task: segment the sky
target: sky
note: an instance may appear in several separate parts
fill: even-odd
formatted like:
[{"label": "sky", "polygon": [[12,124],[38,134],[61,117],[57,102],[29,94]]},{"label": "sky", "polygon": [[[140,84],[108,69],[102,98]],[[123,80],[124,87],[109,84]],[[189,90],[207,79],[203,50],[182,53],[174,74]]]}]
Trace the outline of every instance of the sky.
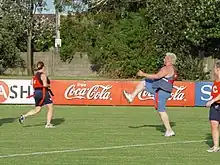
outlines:
[{"label": "sky", "polygon": [[45,0],[47,4],[47,10],[43,10],[41,13],[35,12],[38,14],[55,14],[55,11],[54,0]]},{"label": "sky", "polygon": [[[43,10],[41,13],[37,12],[35,13],[38,14],[55,14],[55,11],[54,0],[45,0],[47,4],[47,8],[46,6],[47,10]],[[71,8],[67,7],[66,10],[67,11],[71,10],[72,12]],[[77,0],[75,1],[79,1],[81,0]],[[65,11],[64,13],[66,13]]]}]

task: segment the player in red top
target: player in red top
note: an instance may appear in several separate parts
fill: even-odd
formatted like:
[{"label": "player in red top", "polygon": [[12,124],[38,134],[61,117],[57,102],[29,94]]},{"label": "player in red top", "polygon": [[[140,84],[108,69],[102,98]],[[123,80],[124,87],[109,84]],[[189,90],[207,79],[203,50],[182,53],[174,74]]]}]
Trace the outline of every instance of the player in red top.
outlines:
[{"label": "player in red top", "polygon": [[214,69],[215,79],[214,83],[212,87],[212,91],[211,94],[212,98],[211,100],[207,102],[206,106],[209,107],[210,107],[209,116],[210,123],[211,127],[212,137],[214,145],[213,147],[206,151],[211,152],[216,152],[220,151],[219,144],[219,133],[220,115],[220,61],[217,61],[215,64]]},{"label": "player in red top", "polygon": [[47,118],[47,122],[45,128],[50,128],[54,127],[51,123],[53,112],[53,104],[52,100],[51,95],[53,96],[53,94],[51,90],[50,89],[50,81],[46,74],[45,69],[44,63],[40,61],[40,62],[37,63],[37,72],[33,78],[32,79],[32,83],[34,90],[34,96],[33,94],[35,101],[35,109],[30,111],[24,115],[21,115],[18,122],[23,123],[25,119],[25,118],[38,114],[41,110],[43,108],[41,107],[46,105],[48,109]]}]

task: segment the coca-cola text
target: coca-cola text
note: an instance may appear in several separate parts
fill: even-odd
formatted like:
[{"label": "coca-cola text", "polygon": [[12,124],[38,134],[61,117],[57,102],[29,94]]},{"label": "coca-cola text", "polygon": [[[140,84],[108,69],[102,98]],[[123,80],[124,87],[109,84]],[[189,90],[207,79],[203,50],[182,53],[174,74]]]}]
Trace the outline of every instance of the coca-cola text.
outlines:
[{"label": "coca-cola text", "polygon": [[64,97],[69,100],[72,99],[87,99],[91,100],[93,99],[98,100],[96,99],[105,100],[111,100],[111,94],[110,89],[113,87],[110,85],[105,85],[107,86],[101,85],[95,85],[89,88],[88,89],[86,84],[82,85],[83,84],[76,86],[75,84],[71,84],[66,90],[64,94]]}]

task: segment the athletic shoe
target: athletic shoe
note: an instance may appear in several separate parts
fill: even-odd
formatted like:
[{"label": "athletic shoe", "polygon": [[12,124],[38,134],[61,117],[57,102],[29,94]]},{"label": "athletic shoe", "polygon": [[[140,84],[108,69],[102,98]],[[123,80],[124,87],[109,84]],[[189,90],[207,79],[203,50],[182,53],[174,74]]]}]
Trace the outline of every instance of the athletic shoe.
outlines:
[{"label": "athletic shoe", "polygon": [[24,122],[25,118],[22,114],[19,119],[20,124],[23,124]]},{"label": "athletic shoe", "polygon": [[129,94],[125,91],[123,91],[123,94],[127,101],[130,103],[132,102],[131,94]]},{"label": "athletic shoe", "polygon": [[164,136],[167,137],[175,136],[175,135],[174,131],[166,131]]},{"label": "athletic shoe", "polygon": [[213,147],[209,149],[208,148],[207,152],[219,152],[220,150],[220,148],[218,147]]},{"label": "athletic shoe", "polygon": [[46,123],[45,128],[54,128],[56,127],[52,124],[47,124]]}]

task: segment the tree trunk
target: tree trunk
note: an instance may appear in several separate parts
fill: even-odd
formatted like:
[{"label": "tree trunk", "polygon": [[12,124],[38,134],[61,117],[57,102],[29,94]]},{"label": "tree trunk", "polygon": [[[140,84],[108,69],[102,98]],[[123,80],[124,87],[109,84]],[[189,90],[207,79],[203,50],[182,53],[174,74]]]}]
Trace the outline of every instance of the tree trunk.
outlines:
[{"label": "tree trunk", "polygon": [[33,74],[33,67],[32,69],[33,63],[33,58],[32,47],[33,49],[32,44],[32,37],[33,21],[33,15],[34,5],[33,0],[31,0],[30,3],[30,9],[29,11],[31,20],[30,25],[28,29],[28,35],[27,50],[27,70],[28,76],[34,75]]},{"label": "tree trunk", "polygon": [[27,70],[28,76],[32,75],[32,32],[31,28],[30,28],[28,36],[27,49]]}]

